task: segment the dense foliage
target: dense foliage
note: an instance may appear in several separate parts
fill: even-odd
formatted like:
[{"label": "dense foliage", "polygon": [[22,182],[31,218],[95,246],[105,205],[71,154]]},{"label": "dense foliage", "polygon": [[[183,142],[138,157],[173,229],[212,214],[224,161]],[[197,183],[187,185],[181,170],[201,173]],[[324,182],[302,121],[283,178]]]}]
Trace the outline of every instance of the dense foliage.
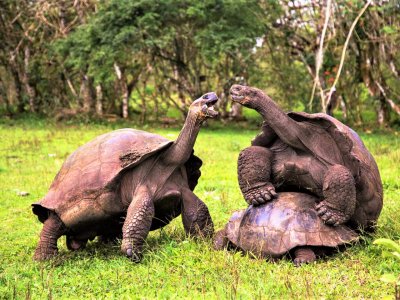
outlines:
[{"label": "dense foliage", "polygon": [[400,56],[395,48],[399,42],[400,6],[397,0],[307,1],[208,0],[204,1],[172,0],[155,1],[151,0],[78,0],[74,1],[38,0],[3,0],[0,5],[0,96],[1,113],[11,115],[26,111],[42,114],[58,112],[61,117],[70,114],[106,115],[114,114],[144,121],[149,118],[158,119],[173,111],[185,114],[188,102],[205,92],[215,89],[221,96],[220,108],[223,118],[237,112],[231,109],[226,96],[230,85],[235,82],[244,82],[265,89],[287,109],[302,109],[310,111],[325,111],[331,114],[340,106],[344,117],[359,123],[363,122],[362,110],[376,111],[376,120],[382,125],[399,118],[400,112],[399,101],[400,89],[399,80]]}]

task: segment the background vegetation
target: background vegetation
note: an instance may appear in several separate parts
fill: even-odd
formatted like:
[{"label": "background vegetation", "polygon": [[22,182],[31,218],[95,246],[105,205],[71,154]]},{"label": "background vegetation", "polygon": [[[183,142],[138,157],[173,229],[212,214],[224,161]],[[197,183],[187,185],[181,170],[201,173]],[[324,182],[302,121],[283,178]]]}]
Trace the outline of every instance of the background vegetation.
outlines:
[{"label": "background vegetation", "polygon": [[[223,117],[242,118],[240,109],[230,107],[226,98],[231,83],[240,82],[255,85],[266,90],[287,109],[300,109],[310,111],[325,111],[331,114],[339,106],[348,122],[360,124],[364,122],[363,111],[367,109],[381,126],[393,122],[398,123],[400,86],[399,81],[400,56],[398,51],[400,20],[400,6],[397,0],[308,1],[258,0],[213,0],[199,1],[177,0],[105,0],[61,0],[2,0],[0,6],[0,104],[2,114],[13,115],[26,111],[38,114],[55,115],[60,119],[79,114],[139,119],[142,123],[152,119],[165,121],[171,110],[185,115],[188,103],[205,92],[215,90],[221,97],[220,109]],[[340,66],[342,55],[344,65]]]}]

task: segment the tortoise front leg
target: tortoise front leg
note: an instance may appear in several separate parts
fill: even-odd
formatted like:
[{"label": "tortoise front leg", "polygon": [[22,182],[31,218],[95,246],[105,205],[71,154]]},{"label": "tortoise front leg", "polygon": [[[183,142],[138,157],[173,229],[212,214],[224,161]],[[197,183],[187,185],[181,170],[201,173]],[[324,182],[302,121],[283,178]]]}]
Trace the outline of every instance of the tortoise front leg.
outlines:
[{"label": "tortoise front leg", "polygon": [[310,263],[314,261],[316,261],[316,257],[315,253],[311,248],[307,247],[299,247],[295,249],[294,254],[295,257],[293,261],[296,267],[298,267],[302,265],[303,264]]},{"label": "tortoise front leg", "polygon": [[154,205],[153,200],[145,189],[137,191],[128,209],[127,214],[122,230],[123,239],[122,240],[121,251],[129,257],[135,262],[139,262],[142,258],[142,251],[145,240],[149,232],[154,214]]},{"label": "tortoise front leg", "polygon": [[274,186],[270,181],[272,164],[272,152],[266,148],[258,146],[251,146],[241,151],[238,160],[238,175],[239,185],[246,202],[250,205],[258,205],[263,204],[270,200],[277,195]]},{"label": "tortoise front leg", "polygon": [[45,220],[40,236],[40,239],[34,255],[34,260],[39,260],[37,261],[45,260],[49,259],[55,256],[58,252],[57,244],[57,240],[66,232],[66,228],[61,220],[56,214],[51,212],[47,220]]},{"label": "tortoise front leg", "polygon": [[213,222],[208,209],[204,202],[199,199],[190,189],[185,188],[182,192],[182,203],[183,207],[182,210],[182,219],[185,231],[188,235],[201,236],[211,236],[214,232]]},{"label": "tortoise front leg", "polygon": [[316,210],[321,218],[326,224],[336,226],[343,224],[349,220],[354,214],[356,203],[356,191],[354,178],[349,170],[345,167],[341,165],[335,165],[330,167],[325,175],[323,185],[323,194],[325,199],[316,205]]}]

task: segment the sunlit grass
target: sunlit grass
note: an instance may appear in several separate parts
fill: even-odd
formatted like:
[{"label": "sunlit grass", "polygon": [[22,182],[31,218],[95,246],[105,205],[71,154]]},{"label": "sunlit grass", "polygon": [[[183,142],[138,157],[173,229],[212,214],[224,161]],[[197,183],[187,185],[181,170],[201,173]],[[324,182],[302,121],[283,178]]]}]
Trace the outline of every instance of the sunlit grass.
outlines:
[{"label": "sunlit grass", "polygon": [[[276,263],[271,263],[224,251],[214,252],[208,239],[197,241],[185,238],[183,227],[179,217],[163,229],[151,233],[147,241],[146,252],[142,264],[133,264],[119,253],[119,245],[104,246],[94,241],[83,251],[71,252],[66,249],[64,237],[59,241],[60,255],[50,263],[36,263],[31,260],[42,225],[31,212],[30,204],[43,197],[65,158],[79,146],[100,134],[122,126],[118,124],[102,125],[56,125],[43,119],[32,122],[16,121],[2,121],[0,125],[0,259],[0,298],[64,299],[135,298],[216,298],[266,299],[273,298],[318,298],[337,299],[354,298],[375,299],[394,294],[394,287],[379,281],[380,274],[389,272],[400,273],[400,268],[393,259],[382,257],[380,248],[371,244],[374,238],[383,237],[398,240],[400,231],[399,215],[400,211],[400,143],[398,135],[385,133],[362,134],[362,138],[377,160],[381,173],[385,190],[385,203],[379,222],[377,233],[355,246],[326,260],[296,269],[289,261],[283,260]],[[203,159],[202,176],[195,191],[197,195],[207,203],[217,230],[225,224],[234,210],[246,207],[238,187],[236,173],[236,162],[239,151],[248,145],[257,130],[218,124],[202,129],[195,147],[196,154]],[[173,139],[179,134],[179,129],[147,127],[145,129]],[[16,195],[20,191],[30,192],[29,196],[23,197]]]}]

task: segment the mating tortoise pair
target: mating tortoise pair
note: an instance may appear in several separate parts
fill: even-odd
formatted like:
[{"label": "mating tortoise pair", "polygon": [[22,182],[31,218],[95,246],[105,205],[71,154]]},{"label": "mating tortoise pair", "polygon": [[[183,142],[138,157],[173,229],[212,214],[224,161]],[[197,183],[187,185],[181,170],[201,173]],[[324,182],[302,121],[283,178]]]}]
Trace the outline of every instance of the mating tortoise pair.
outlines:
[{"label": "mating tortoise pair", "polygon": [[[239,184],[245,199],[251,206],[245,211],[235,213],[225,228],[216,234],[214,242],[217,249],[231,246],[263,256],[276,257],[293,250],[296,264],[315,260],[315,251],[338,246],[356,239],[358,234],[352,229],[372,229],[382,208],[382,186],[375,162],[355,132],[338,121],[323,114],[284,114],[272,100],[256,88],[234,85],[231,89],[232,99],[246,106],[257,110],[264,118],[263,132],[253,141],[252,146],[240,152],[238,166]],[[33,205],[33,211],[44,224],[35,256],[39,261],[57,254],[57,238],[66,234],[68,248],[74,250],[82,248],[88,240],[98,236],[103,240],[122,238],[121,250],[135,261],[140,261],[144,242],[149,231],[162,227],[181,214],[186,233],[193,235],[210,236],[213,232],[213,224],[206,205],[192,192],[200,175],[201,160],[193,155],[193,146],[201,125],[206,118],[217,116],[212,106],[218,101],[215,93],[207,93],[190,105],[188,117],[176,142],[171,142],[157,135],[130,129],[119,130],[100,136],[77,150],[68,157],[43,200]]]}]

